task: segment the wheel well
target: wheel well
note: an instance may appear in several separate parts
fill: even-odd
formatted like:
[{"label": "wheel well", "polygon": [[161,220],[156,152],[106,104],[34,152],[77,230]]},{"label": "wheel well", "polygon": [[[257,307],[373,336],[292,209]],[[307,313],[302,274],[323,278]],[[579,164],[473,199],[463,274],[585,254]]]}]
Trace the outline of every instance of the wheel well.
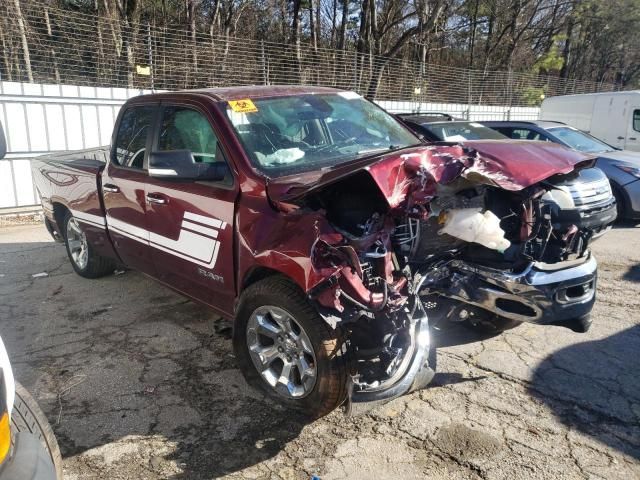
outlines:
[{"label": "wheel well", "polygon": [[[625,215],[627,214],[627,200],[624,192],[622,188],[614,182],[610,180],[610,184],[615,198],[616,198],[616,202],[620,202],[620,206],[617,210],[620,211]],[[617,221],[623,220],[623,218],[618,218]]]},{"label": "wheel well", "polygon": [[276,270],[266,267],[259,266],[251,268],[247,274],[245,274],[243,281],[241,285],[240,292],[244,291],[248,287],[253,284],[268,277],[276,275],[284,275],[280,272]]},{"label": "wheel well", "polygon": [[66,215],[69,210],[67,207],[60,203],[53,203],[53,212],[55,221],[59,235],[62,237],[64,236],[64,220]]}]

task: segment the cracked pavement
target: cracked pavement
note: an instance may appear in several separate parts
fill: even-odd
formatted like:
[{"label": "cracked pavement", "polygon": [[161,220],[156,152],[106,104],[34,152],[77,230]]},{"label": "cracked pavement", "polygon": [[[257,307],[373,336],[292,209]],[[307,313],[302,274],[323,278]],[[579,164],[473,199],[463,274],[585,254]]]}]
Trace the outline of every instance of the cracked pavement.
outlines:
[{"label": "cracked pavement", "polygon": [[[52,424],[63,452],[65,479],[207,479],[221,477],[237,479],[308,479],[315,474],[324,480],[385,478],[480,479],[640,479],[640,227],[616,228],[594,244],[600,274],[593,326],[586,335],[558,327],[522,325],[498,336],[484,337],[455,325],[434,335],[438,348],[438,373],[432,386],[350,418],[338,411],[311,423],[273,405],[246,385],[233,360],[229,323],[144,276],[131,271],[97,280],[85,280],[73,273],[63,246],[52,242],[41,224],[0,228],[0,332],[7,346],[17,379],[35,395]],[[49,276],[32,278],[42,271]]]}]

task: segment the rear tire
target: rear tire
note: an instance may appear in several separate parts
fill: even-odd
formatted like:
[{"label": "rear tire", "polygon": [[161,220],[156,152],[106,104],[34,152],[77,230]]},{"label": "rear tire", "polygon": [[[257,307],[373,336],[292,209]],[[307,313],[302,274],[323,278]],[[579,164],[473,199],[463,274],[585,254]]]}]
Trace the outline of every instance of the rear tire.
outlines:
[{"label": "rear tire", "polygon": [[[233,342],[235,355],[240,368],[248,383],[263,392],[268,398],[312,417],[317,418],[327,414],[342,404],[346,398],[347,370],[343,348],[344,339],[339,328],[333,329],[320,316],[299,288],[291,281],[281,276],[272,276],[257,282],[246,289],[241,295],[234,325]],[[308,362],[315,371],[315,383],[309,384],[307,390],[301,378],[299,367],[294,367],[293,374],[287,377],[299,381],[305,393],[298,393],[299,397],[287,394],[288,390],[277,383],[272,387],[267,378],[283,378],[282,372],[278,372],[279,368],[284,372],[284,363],[276,358],[263,368],[261,373],[258,369],[255,350],[251,354],[249,344],[255,349],[258,329],[255,328],[256,314],[261,318],[270,316],[269,309],[275,312],[284,312],[287,321],[293,320],[299,332],[298,337],[304,336],[310,342],[311,355],[307,356]],[[273,352],[276,357],[286,356],[288,347],[286,338],[284,343],[274,343],[274,347],[284,345],[284,353]],[[277,330],[283,318],[279,317],[279,322],[268,321]],[[257,346],[263,349],[270,347]]]},{"label": "rear tire", "polygon": [[87,240],[77,221],[70,212],[66,213],[63,223],[63,229],[67,253],[72,266],[76,273],[85,278],[95,279],[109,274],[113,272],[116,266],[115,262],[111,259],[97,255],[91,245]]},{"label": "rear tire", "polygon": [[38,438],[49,454],[53,463],[56,473],[56,478],[60,480],[63,478],[62,463],[62,459],[58,443],[51,427],[46,417],[35,400],[29,393],[20,383],[16,382],[14,407],[11,416],[11,428],[13,433],[22,432],[26,432],[31,434]]},{"label": "rear tire", "polygon": [[624,198],[618,187],[612,185],[612,192],[616,201],[617,217],[615,223],[624,223],[626,215],[627,208],[626,207],[626,203]]}]

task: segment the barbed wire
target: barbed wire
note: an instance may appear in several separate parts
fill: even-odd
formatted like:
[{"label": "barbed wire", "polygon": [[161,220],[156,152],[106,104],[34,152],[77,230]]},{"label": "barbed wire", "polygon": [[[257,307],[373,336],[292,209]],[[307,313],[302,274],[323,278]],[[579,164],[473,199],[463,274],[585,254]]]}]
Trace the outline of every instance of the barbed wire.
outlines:
[{"label": "barbed wire", "polygon": [[376,56],[354,52],[301,45],[298,51],[295,46],[244,38],[228,37],[197,32],[194,37],[182,26],[160,26],[136,23],[26,3],[19,18],[6,2],[0,8],[0,39],[3,51],[0,72],[1,80],[98,86],[161,89],[171,90],[188,88],[256,84],[310,84],[341,87],[383,100],[513,106],[535,105],[545,96],[616,90],[615,85],[506,71],[482,71]]}]

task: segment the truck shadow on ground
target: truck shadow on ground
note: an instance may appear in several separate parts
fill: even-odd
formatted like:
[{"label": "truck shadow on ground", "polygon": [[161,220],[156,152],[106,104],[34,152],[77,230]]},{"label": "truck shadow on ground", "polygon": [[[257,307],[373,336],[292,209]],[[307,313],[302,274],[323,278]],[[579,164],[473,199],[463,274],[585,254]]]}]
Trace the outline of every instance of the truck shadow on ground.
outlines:
[{"label": "truck shadow on ground", "polygon": [[625,280],[635,282],[640,282],[640,265],[633,265],[628,268],[627,272],[624,273],[622,277]]},{"label": "truck shadow on ground", "polygon": [[536,370],[529,388],[530,394],[548,406],[562,423],[589,436],[598,441],[636,459],[640,459],[640,358],[640,324],[604,339],[575,344],[565,348],[551,355],[542,362]]}]

